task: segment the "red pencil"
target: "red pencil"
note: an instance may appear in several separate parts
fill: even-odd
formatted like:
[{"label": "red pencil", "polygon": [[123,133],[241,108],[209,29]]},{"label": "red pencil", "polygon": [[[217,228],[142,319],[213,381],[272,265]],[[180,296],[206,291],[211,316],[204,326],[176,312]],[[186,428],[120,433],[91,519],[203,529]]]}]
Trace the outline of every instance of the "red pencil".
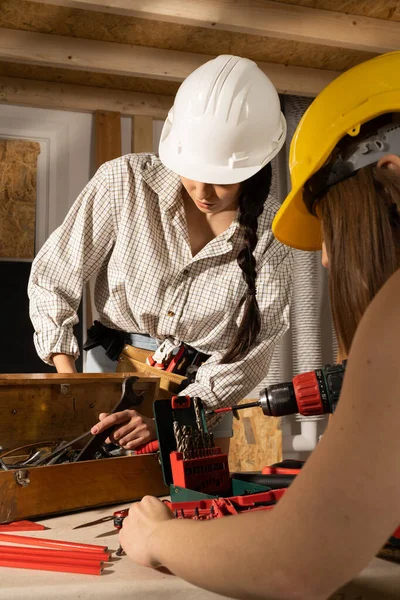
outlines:
[{"label": "red pencil", "polygon": [[8,558],[0,557],[0,566],[15,568],[39,570],[65,572],[98,575],[102,573],[103,568],[100,564],[94,565],[71,564],[49,563],[44,563],[39,560],[17,559],[16,557]]},{"label": "red pencil", "polygon": [[107,553],[86,552],[79,550],[68,550],[36,547],[32,548],[31,547],[11,546],[0,544],[0,555],[14,555],[18,556],[22,554],[37,556],[46,556],[61,557],[75,559],[80,559],[95,560],[105,562],[109,561],[110,555]]},{"label": "red pencil", "polygon": [[103,546],[63,541],[55,540],[44,538],[37,538],[33,537],[16,535],[5,533],[0,533],[0,541],[11,542],[18,544],[46,547],[72,549],[79,549],[90,552],[94,552],[107,551],[107,546]]},{"label": "red pencil", "polygon": [[47,528],[45,526],[31,521],[25,520],[14,522],[4,524],[0,524],[0,532],[3,531],[5,532],[10,531],[12,532],[17,531],[30,531],[43,530]]},{"label": "red pencil", "polygon": [[3,550],[0,550],[0,560],[22,560],[39,562],[44,564],[48,563],[73,565],[76,564],[90,566],[98,566],[104,563],[100,559],[86,558],[82,558],[78,556],[72,557],[71,556],[63,557],[58,555],[54,556],[50,554],[46,555],[22,551],[18,554],[10,554]]}]

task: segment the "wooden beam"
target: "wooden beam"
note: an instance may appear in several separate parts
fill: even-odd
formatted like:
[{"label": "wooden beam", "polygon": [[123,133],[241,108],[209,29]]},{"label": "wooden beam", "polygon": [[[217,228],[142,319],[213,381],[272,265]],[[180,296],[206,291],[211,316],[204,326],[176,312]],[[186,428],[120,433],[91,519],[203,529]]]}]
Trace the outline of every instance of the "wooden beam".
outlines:
[{"label": "wooden beam", "polygon": [[[132,45],[95,41],[85,39],[0,28],[0,60],[88,71],[100,72],[165,80],[182,81],[195,69],[214,57],[209,55],[158,49]],[[334,71],[259,62],[259,66],[269,77],[279,92],[307,96],[315,96],[340,73]]]},{"label": "wooden beam", "polygon": [[131,92],[79,85],[65,84],[0,76],[0,103],[13,104],[45,108],[83,112],[93,112],[97,110],[117,111],[126,116],[139,115],[148,116],[157,119],[165,119],[170,108],[173,104],[173,97],[147,93]]},{"label": "wooden beam", "polygon": [[101,0],[40,0],[48,4],[127,15],[142,18],[221,30],[310,43],[370,52],[382,53],[400,49],[400,22],[386,20],[300,6],[262,0]]},{"label": "wooden beam", "polygon": [[120,157],[122,153],[121,144],[121,124],[120,113],[108,111],[96,111],[95,115],[96,127],[96,168],[99,168],[103,163],[114,159]]},{"label": "wooden beam", "polygon": [[147,152],[153,152],[153,120],[151,117],[134,115],[132,119],[132,152],[136,153]]}]

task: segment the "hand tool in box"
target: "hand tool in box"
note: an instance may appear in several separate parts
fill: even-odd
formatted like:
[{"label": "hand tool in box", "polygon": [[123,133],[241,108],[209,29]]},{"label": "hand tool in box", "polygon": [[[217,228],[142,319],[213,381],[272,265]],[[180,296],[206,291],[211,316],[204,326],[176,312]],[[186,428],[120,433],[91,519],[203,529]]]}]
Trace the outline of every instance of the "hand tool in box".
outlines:
[{"label": "hand tool in box", "polygon": [[[142,395],[136,394],[133,388],[133,384],[139,379],[134,376],[130,376],[123,381],[122,388],[122,394],[119,402],[115,405],[110,414],[121,411],[134,406],[139,406],[142,401]],[[75,462],[92,459],[101,446],[109,435],[113,426],[94,436],[76,456],[73,462]],[[48,464],[50,460],[57,457],[66,450],[74,445],[78,442],[91,434],[91,429],[71,441],[60,445],[54,451],[40,459],[34,464],[37,466]]]},{"label": "hand tool in box", "polygon": [[[143,394],[136,394],[133,388],[133,384],[138,380],[138,377],[130,376],[125,379],[122,385],[122,394],[120,400],[114,407],[110,414],[122,411],[140,405],[143,400]],[[112,428],[106,430],[92,437],[92,438],[86,445],[78,455],[74,462],[87,460],[91,459],[109,435]]]}]

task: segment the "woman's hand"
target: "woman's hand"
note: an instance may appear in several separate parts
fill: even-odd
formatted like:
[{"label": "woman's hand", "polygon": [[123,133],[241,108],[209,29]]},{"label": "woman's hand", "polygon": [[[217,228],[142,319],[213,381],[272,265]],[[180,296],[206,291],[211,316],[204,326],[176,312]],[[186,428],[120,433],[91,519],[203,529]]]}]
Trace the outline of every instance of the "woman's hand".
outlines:
[{"label": "woman's hand", "polygon": [[98,434],[110,427],[115,427],[107,440],[107,444],[111,442],[117,444],[126,449],[134,449],[151,441],[156,439],[156,427],[153,419],[144,416],[133,410],[130,409],[111,414],[102,412],[99,416],[99,422],[91,428],[91,433],[94,435]]},{"label": "woman's hand", "polygon": [[128,515],[123,522],[123,526],[119,534],[120,544],[128,556],[137,563],[148,567],[157,568],[162,566],[157,557],[152,547],[152,537],[157,528],[164,522],[173,519],[173,514],[169,508],[162,502],[156,498],[151,496],[145,496],[141,501],[134,504],[130,507]]}]

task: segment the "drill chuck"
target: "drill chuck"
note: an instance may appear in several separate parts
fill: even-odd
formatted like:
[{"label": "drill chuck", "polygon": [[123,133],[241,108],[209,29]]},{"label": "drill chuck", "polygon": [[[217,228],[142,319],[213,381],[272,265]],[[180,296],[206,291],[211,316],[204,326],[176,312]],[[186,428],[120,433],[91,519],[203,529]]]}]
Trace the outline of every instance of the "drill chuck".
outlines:
[{"label": "drill chuck", "polygon": [[298,409],[292,381],[268,386],[261,391],[259,398],[260,405],[265,415],[270,416],[281,416],[298,413]]},{"label": "drill chuck", "polygon": [[320,369],[300,374],[294,377],[291,382],[286,382],[268,386],[260,392],[259,403],[265,415],[276,417],[299,413],[305,416],[321,415],[327,413],[333,413],[339,398],[346,365],[346,360],[342,364],[328,365]]}]

